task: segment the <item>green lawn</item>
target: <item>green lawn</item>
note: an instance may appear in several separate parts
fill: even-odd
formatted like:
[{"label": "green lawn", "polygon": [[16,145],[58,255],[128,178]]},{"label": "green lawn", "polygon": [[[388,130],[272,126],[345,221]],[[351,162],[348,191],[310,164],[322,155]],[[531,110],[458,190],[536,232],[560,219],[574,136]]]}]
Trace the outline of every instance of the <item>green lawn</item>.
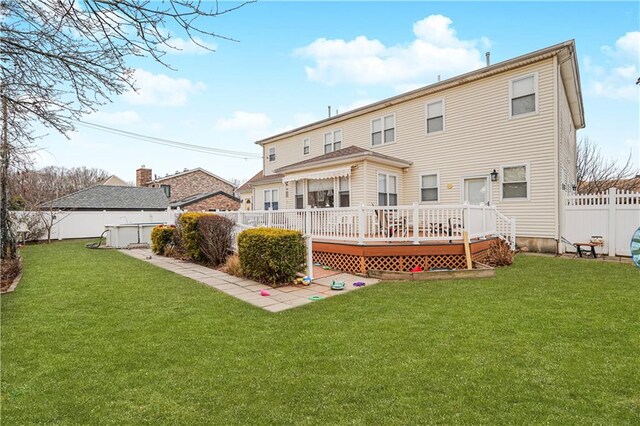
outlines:
[{"label": "green lawn", "polygon": [[17,291],[2,298],[1,372],[2,390],[1,410],[3,424],[127,424],[131,423],[166,424],[497,424],[631,424],[640,422],[640,271],[629,265],[519,255],[511,268],[498,270],[496,278],[473,281],[386,283],[277,314],[268,313],[200,284],[113,251],[84,249],[84,242],[66,242],[24,248],[26,270]]}]

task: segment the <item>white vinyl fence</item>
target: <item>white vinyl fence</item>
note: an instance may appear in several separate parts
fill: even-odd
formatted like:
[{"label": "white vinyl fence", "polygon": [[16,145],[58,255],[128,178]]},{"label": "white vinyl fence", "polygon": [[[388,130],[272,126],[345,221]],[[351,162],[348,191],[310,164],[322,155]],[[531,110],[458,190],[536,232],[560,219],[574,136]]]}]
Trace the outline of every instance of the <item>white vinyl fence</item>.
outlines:
[{"label": "white vinyl fence", "polygon": [[[175,211],[164,211],[57,211],[51,212],[54,216],[51,232],[51,239],[66,239],[99,237],[105,229],[105,225],[112,225],[138,223],[174,223]],[[17,218],[22,215],[38,215],[37,212],[13,212]],[[51,223],[50,213],[44,213],[46,216],[46,221]],[[47,237],[46,232],[40,239],[44,241]],[[16,226],[17,235],[20,239],[19,230],[19,226]]]},{"label": "white vinyl fence", "polygon": [[[580,242],[589,242],[592,237],[598,236],[604,238],[604,246],[595,249],[600,253],[615,256],[630,256],[630,242],[633,234],[640,225],[640,193],[634,193],[626,191],[619,191],[612,187],[609,191],[597,194],[575,195],[566,195],[564,202],[564,232],[562,236],[573,243]],[[565,244],[565,251],[574,252],[575,248],[569,244]]]}]

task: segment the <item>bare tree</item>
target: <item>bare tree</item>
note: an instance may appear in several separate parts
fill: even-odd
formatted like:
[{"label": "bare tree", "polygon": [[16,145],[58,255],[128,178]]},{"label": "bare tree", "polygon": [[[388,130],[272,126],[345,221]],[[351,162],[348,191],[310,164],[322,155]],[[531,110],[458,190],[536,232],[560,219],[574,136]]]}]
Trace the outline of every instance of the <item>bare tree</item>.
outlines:
[{"label": "bare tree", "polygon": [[95,111],[113,96],[134,88],[133,72],[125,64],[130,57],[149,57],[169,67],[163,58],[167,51],[176,48],[172,43],[172,38],[177,35],[185,36],[202,48],[210,50],[208,41],[215,38],[232,39],[216,33],[208,26],[214,19],[239,8],[253,1],[244,2],[221,9],[219,2],[203,2],[195,0],[169,0],[161,2],[145,0],[0,0],[0,67],[1,75],[0,96],[2,100],[2,145],[0,163],[0,191],[2,198],[0,209],[0,238],[2,242],[2,258],[13,258],[15,251],[5,249],[13,246],[7,211],[7,176],[13,149],[23,148],[34,142],[33,124],[40,123],[65,135],[74,130],[74,122],[87,113]]},{"label": "bare tree", "polygon": [[613,159],[603,156],[597,144],[586,137],[580,140],[577,149],[577,191],[582,194],[589,193],[597,193],[606,191],[610,188],[615,187],[622,190],[631,189],[635,184],[630,178],[636,176],[640,171],[634,167],[632,159],[632,153],[630,153],[625,163],[618,163]]},{"label": "bare tree", "polygon": [[26,169],[18,170],[12,170],[9,177],[9,195],[11,199],[19,197],[29,206],[36,206],[66,195],[94,185],[108,177],[109,173],[101,169],[82,167],[69,168],[56,166],[50,166],[35,170]]}]

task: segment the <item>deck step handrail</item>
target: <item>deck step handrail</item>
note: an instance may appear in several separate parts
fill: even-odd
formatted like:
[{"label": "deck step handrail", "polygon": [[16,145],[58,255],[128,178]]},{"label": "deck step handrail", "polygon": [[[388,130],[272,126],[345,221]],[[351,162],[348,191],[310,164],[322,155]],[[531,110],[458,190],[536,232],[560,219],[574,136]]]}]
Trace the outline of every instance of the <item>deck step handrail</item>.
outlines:
[{"label": "deck step handrail", "polygon": [[360,244],[367,242],[410,242],[414,244],[431,241],[463,241],[463,231],[467,232],[472,239],[498,237],[509,243],[511,248],[515,250],[515,218],[509,218],[498,211],[495,206],[460,204],[436,205],[415,205],[391,206],[362,205],[350,207],[294,209],[249,211],[219,211],[215,213],[231,219],[242,228],[251,227],[273,227],[285,229],[298,230],[316,239],[356,242]]}]

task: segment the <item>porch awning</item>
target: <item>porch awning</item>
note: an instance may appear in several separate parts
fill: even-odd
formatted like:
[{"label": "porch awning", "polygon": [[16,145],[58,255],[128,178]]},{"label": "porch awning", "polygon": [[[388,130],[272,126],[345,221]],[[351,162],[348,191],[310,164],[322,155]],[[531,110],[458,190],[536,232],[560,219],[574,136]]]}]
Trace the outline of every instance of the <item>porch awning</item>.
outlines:
[{"label": "porch awning", "polygon": [[335,169],[323,170],[315,172],[307,172],[287,174],[283,177],[283,182],[297,181],[303,179],[324,179],[349,176],[351,172],[351,167],[346,167]]}]

